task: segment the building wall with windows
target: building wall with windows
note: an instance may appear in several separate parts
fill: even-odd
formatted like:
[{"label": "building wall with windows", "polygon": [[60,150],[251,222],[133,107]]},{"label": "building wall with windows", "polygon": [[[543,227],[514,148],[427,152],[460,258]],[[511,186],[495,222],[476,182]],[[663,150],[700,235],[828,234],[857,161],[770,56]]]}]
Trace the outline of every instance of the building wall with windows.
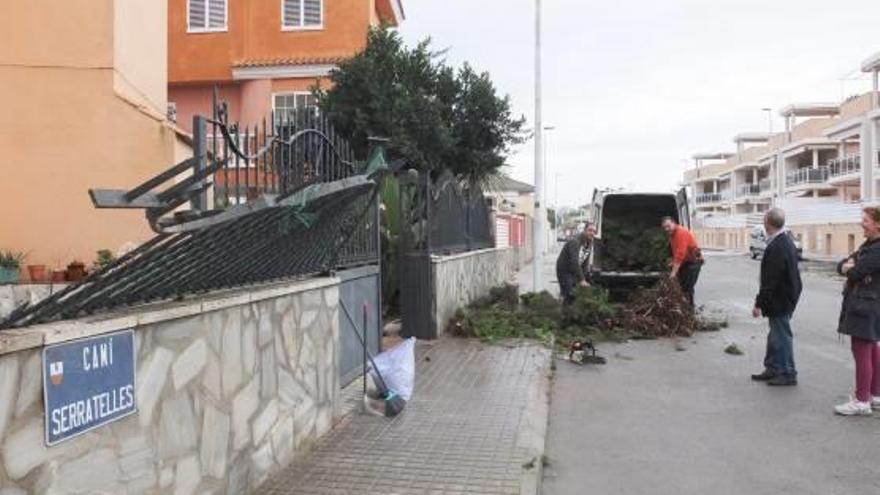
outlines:
[{"label": "building wall with windows", "polygon": [[315,86],[326,87],[328,74],[340,62],[364,49],[369,29],[382,23],[397,25],[404,19],[401,0],[168,0],[169,100],[176,108],[177,121],[182,128],[190,129],[193,114],[211,114],[211,94],[215,86],[222,88],[221,95],[230,105],[230,118],[251,126],[274,110],[281,114],[312,105],[311,89]]},{"label": "building wall with windows", "polygon": [[[864,63],[862,71],[872,73],[874,90],[850,97],[839,104],[794,104],[779,113],[786,118],[786,130],[767,137],[766,145],[739,151],[726,161],[708,164],[699,162],[697,167],[684,173],[684,182],[690,185],[694,193],[695,229],[699,240],[705,247],[746,251],[751,228],[761,223],[763,211],[774,205],[786,210],[788,228],[799,238],[808,257],[840,258],[852,252],[863,240],[860,225],[861,208],[880,199],[880,89],[880,53]],[[751,169],[751,183],[748,174],[743,169]]]}]

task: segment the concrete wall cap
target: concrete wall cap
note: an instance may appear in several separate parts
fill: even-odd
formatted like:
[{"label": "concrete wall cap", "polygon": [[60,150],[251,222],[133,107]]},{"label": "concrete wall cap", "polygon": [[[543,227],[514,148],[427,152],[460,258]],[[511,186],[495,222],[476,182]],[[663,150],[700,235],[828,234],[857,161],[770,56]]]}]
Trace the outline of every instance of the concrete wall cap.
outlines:
[{"label": "concrete wall cap", "polygon": [[863,61],[861,68],[863,72],[872,72],[880,69],[880,51],[872,55]]},{"label": "concrete wall cap", "polygon": [[793,103],[784,107],[779,111],[779,115],[783,117],[812,117],[831,116],[838,115],[840,109],[838,103],[805,103]]},{"label": "concrete wall cap", "polygon": [[199,298],[177,303],[162,303],[131,308],[106,315],[86,317],[74,320],[68,320],[8,330],[0,331],[0,355],[117,331],[196,315],[251,303],[338,285],[342,282],[338,277],[323,277],[298,281],[279,283],[255,287],[241,288],[207,295]]}]

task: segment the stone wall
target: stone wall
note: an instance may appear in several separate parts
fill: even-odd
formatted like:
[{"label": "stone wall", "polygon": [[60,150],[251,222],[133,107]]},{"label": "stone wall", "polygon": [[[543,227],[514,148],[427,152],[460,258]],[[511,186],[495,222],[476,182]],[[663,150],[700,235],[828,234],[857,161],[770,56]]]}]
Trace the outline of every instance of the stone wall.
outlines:
[{"label": "stone wall", "polygon": [[[338,279],[319,279],[261,288],[97,320],[65,322],[0,333],[0,494],[109,493],[240,494],[251,490],[273,472],[286,465],[332,427],[339,410],[338,341]],[[97,335],[126,328],[135,328],[137,413],[51,448],[45,447],[41,367],[42,346],[81,337]]]},{"label": "stone wall", "polygon": [[[827,224],[794,225],[790,227],[791,232],[801,241],[805,257],[809,259],[842,259],[858,248],[864,240],[862,230],[859,224]],[[694,231],[699,244],[703,247],[709,249],[721,249],[745,253],[749,251],[752,228],[711,229],[710,228],[698,229]]]},{"label": "stone wall", "polygon": [[512,277],[520,267],[522,261],[520,250],[505,247],[504,249],[489,249],[448,256],[431,256],[433,283],[433,320],[436,325],[438,336],[444,332],[449,321],[457,310],[475,299],[488,293],[490,289],[511,281]]}]

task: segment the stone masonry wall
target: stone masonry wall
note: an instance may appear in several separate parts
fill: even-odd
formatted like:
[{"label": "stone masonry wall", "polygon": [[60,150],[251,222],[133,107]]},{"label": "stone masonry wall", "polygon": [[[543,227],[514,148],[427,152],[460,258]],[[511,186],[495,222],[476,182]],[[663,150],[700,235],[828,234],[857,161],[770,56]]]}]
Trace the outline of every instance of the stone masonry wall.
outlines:
[{"label": "stone masonry wall", "polygon": [[0,491],[3,495],[101,493],[159,494],[245,494],[310,446],[319,437],[330,430],[339,411],[338,342],[338,279],[325,279],[273,287],[260,299],[258,291],[198,304],[197,308],[179,306],[138,318],[155,322],[135,326],[137,413],[51,448],[45,447],[41,371],[41,346],[0,355]]},{"label": "stone masonry wall", "polygon": [[438,336],[445,332],[447,324],[457,310],[475,299],[488,293],[490,289],[509,282],[521,264],[519,251],[511,248],[500,248],[476,251],[449,256],[432,257],[432,266],[434,286],[434,313],[433,318],[438,330]]}]

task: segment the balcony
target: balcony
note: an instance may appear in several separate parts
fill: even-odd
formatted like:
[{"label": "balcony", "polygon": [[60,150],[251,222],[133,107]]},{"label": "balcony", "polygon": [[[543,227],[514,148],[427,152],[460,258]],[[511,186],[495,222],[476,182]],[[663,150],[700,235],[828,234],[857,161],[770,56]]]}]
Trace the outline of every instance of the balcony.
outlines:
[{"label": "balcony", "polygon": [[738,198],[752,197],[756,197],[760,195],[762,191],[759,184],[742,184],[737,187],[736,196]]},{"label": "balcony", "polygon": [[816,184],[823,184],[827,182],[829,177],[829,167],[819,167],[817,168],[804,168],[788,172],[786,175],[786,187],[791,187]]},{"label": "balcony", "polygon": [[854,174],[859,174],[861,171],[861,159],[860,155],[848,155],[838,159],[829,160],[828,165],[830,179]]},{"label": "balcony", "polygon": [[697,205],[704,205],[716,203],[721,203],[727,201],[729,196],[726,192],[721,192],[717,193],[708,193],[697,195],[696,200]]},{"label": "balcony", "polygon": [[768,194],[772,192],[772,183],[770,178],[766,178],[759,181],[759,186],[760,192],[764,194]]}]

